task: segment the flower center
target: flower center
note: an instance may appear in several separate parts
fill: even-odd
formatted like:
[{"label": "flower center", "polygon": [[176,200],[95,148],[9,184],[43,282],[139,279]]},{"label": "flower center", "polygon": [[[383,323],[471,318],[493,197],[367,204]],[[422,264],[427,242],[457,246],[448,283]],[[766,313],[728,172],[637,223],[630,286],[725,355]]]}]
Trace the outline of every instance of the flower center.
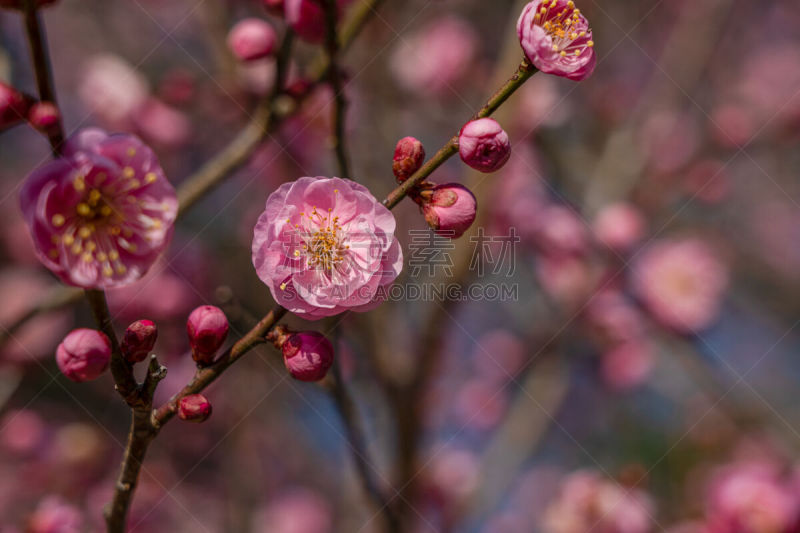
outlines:
[{"label": "flower center", "polygon": [[558,4],[557,0],[553,0],[549,3],[543,3],[535,15],[533,23],[542,27],[552,39],[552,50],[564,58],[568,55],[580,56],[586,49],[594,46],[594,42],[590,40],[577,44],[573,44],[575,40],[585,37],[590,30],[585,27],[585,20],[581,18],[580,10],[576,8],[572,0],[568,1],[565,8],[559,11],[555,9]]},{"label": "flower center", "polygon": [[[326,271],[332,271],[344,260],[346,251],[349,247],[343,243],[344,237],[338,216],[331,216],[331,208],[324,217],[315,206],[310,214],[301,213],[304,222],[309,221],[312,227],[304,227],[301,236],[304,243],[302,247],[309,266]],[[298,249],[295,253],[296,257],[301,255]]]}]

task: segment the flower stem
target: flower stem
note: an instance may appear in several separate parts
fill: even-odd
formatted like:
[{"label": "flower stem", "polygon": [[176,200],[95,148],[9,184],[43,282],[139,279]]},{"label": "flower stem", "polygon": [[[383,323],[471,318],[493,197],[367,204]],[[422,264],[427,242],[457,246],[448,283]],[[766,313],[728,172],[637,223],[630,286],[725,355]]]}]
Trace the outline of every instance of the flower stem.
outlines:
[{"label": "flower stem", "polygon": [[351,177],[350,173],[346,146],[345,131],[345,118],[347,103],[343,87],[341,74],[338,63],[339,41],[336,28],[338,7],[336,0],[323,0],[326,22],[326,51],[328,59],[328,80],[334,93],[333,122],[333,145],[339,169],[339,177],[348,179]]},{"label": "flower stem", "polygon": [[[47,102],[57,105],[55,91],[53,82],[45,31],[40,19],[35,0],[24,0],[24,17],[26,33],[28,38],[40,101]],[[59,156],[64,137],[62,122],[60,116],[54,127],[48,129],[48,138],[54,158]]]}]

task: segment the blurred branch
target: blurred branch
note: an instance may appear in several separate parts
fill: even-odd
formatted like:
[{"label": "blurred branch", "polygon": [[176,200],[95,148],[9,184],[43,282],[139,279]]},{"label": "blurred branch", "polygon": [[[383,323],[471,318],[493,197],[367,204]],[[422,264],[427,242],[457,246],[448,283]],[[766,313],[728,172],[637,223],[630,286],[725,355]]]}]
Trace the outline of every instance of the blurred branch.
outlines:
[{"label": "blurred branch", "polygon": [[337,358],[335,359],[332,370],[334,378],[324,383],[331,395],[344,423],[345,428],[355,464],[365,490],[372,499],[387,523],[388,531],[395,533],[401,532],[401,524],[381,486],[373,474],[373,467],[368,459],[369,455],[366,441],[355,403],[342,377]]},{"label": "blurred branch", "polygon": [[[24,17],[26,33],[28,38],[40,101],[47,102],[57,105],[56,96],[53,82],[45,31],[41,23],[36,0],[24,0]],[[59,115],[54,126],[48,129],[48,138],[54,158],[59,156],[64,137],[62,122]]]},{"label": "blurred branch", "polygon": [[323,0],[323,6],[325,11],[326,27],[326,50],[328,61],[328,79],[334,94],[333,125],[333,145],[338,165],[340,177],[348,180],[351,176],[349,168],[345,134],[345,118],[347,103],[341,78],[341,74],[338,63],[339,41],[336,28],[338,7],[336,0]]}]

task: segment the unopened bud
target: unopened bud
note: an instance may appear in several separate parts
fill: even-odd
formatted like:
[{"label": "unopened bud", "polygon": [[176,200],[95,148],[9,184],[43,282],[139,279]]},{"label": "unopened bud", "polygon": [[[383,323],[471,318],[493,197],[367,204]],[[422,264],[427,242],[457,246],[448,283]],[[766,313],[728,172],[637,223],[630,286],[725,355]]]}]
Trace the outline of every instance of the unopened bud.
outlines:
[{"label": "unopened bud", "polygon": [[60,120],[60,113],[57,107],[52,102],[36,102],[30,109],[28,115],[28,120],[32,127],[46,134],[56,128]]},{"label": "unopened bud", "polygon": [[11,86],[0,81],[0,130],[25,120],[31,105],[32,100]]},{"label": "unopened bud", "polygon": [[75,382],[81,382],[96,379],[107,369],[111,356],[111,345],[107,336],[100,331],[84,328],[80,328],[70,332],[58,346],[56,350],[56,361],[59,368],[66,377]]},{"label": "unopened bud", "polygon": [[129,325],[121,342],[121,351],[126,360],[131,363],[135,363],[143,361],[149,354],[152,350],[157,339],[157,327],[155,323],[149,320],[138,320]]},{"label": "unopened bud", "polygon": [[508,160],[510,156],[510,144],[508,136],[496,120],[489,118],[483,118],[467,123],[462,129],[459,136],[459,151],[461,159],[469,166],[481,172],[490,173],[499,170]]},{"label": "unopened bud", "polygon": [[252,61],[269,56],[274,50],[277,39],[275,31],[269,23],[263,20],[256,18],[247,18],[237,23],[230,31],[228,35],[227,42],[230,49],[236,58],[243,61]]},{"label": "unopened bud", "polygon": [[333,363],[334,351],[330,341],[320,333],[312,331],[307,331],[293,334],[287,337],[281,347],[286,368],[295,379],[302,381],[318,381],[324,378]]},{"label": "unopened bud", "polygon": [[423,197],[422,209],[427,223],[439,235],[452,238],[457,238],[467,231],[476,218],[477,204],[475,197],[469,189],[457,183],[449,183],[436,186]]},{"label": "unopened bud", "polygon": [[190,314],[187,323],[187,330],[193,358],[199,365],[207,365],[212,363],[216,354],[226,339],[229,329],[227,318],[222,310],[214,306],[205,305],[197,308]]},{"label": "unopened bud", "polygon": [[414,174],[422,165],[425,159],[425,151],[421,142],[413,137],[406,137],[399,140],[395,149],[393,161],[393,172],[398,182],[402,183]]},{"label": "unopened bud", "polygon": [[265,7],[269,12],[277,16],[283,16],[284,12],[284,0],[262,0]]},{"label": "unopened bud", "polygon": [[178,415],[182,420],[199,423],[203,422],[209,418],[212,412],[212,405],[202,394],[191,394],[180,399],[178,407]]}]

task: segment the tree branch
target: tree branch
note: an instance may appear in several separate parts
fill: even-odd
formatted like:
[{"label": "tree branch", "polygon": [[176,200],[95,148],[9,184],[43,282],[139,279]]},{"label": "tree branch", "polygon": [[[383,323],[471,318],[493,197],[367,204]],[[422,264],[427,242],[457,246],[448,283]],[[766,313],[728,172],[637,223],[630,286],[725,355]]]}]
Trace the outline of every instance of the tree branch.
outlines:
[{"label": "tree branch", "polygon": [[340,178],[349,179],[351,175],[349,168],[345,135],[345,118],[347,103],[343,88],[340,70],[337,61],[337,57],[339,49],[339,39],[336,28],[338,7],[336,0],[323,0],[326,22],[326,50],[328,61],[328,80],[334,93],[333,126],[333,145],[338,165]]}]

